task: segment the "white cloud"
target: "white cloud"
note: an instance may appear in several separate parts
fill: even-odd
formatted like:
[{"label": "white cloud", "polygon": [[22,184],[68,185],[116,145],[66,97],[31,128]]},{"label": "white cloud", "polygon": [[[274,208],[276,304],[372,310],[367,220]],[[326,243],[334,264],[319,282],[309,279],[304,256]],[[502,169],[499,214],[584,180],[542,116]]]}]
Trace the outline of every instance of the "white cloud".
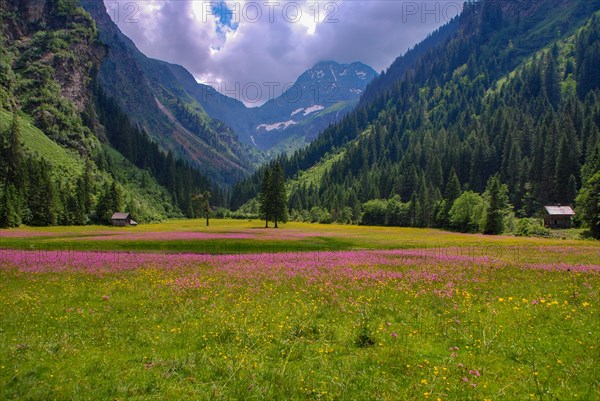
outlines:
[{"label": "white cloud", "polygon": [[[232,20],[223,25],[223,16],[211,10],[211,4],[204,1],[184,0],[145,1],[134,3],[127,3],[105,0],[109,12],[124,33],[148,56],[183,65],[201,81],[217,82],[232,95],[234,90],[242,97],[249,88],[262,87],[261,103],[278,88],[274,94],[279,94],[285,85],[294,81],[302,72],[321,60],[333,60],[343,63],[362,61],[379,71],[388,67],[392,61],[454,15],[462,5],[460,1],[424,1],[346,0],[328,1],[306,0],[293,1],[283,0],[254,0],[226,1],[227,9],[221,8]],[[137,8],[125,10],[126,4],[135,4]]]}]

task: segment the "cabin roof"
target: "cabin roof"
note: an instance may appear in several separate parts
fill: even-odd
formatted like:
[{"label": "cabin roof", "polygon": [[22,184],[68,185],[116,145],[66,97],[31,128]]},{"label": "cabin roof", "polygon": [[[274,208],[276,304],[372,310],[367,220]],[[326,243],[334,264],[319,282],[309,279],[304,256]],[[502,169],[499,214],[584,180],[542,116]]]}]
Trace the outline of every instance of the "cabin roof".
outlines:
[{"label": "cabin roof", "polygon": [[131,214],[127,213],[116,212],[112,215],[111,219],[114,220],[126,220],[130,215]]},{"label": "cabin roof", "polygon": [[550,215],[571,216],[575,216],[575,213],[571,207],[569,206],[545,206],[545,208],[546,212]]}]

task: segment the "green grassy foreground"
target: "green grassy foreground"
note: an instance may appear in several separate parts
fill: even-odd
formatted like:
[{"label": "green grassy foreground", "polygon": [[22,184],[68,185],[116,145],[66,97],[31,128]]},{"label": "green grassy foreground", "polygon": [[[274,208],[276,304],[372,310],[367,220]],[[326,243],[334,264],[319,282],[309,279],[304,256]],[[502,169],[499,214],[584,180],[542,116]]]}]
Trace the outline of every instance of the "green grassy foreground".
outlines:
[{"label": "green grassy foreground", "polygon": [[[600,329],[600,249],[597,242],[545,240],[454,234],[431,230],[289,224],[279,231],[258,229],[260,222],[214,221],[208,230],[197,221],[178,221],[123,230],[100,227],[53,228],[0,231],[3,250],[0,254],[0,399],[13,400],[265,400],[600,400],[598,333]],[[209,239],[230,255],[197,260],[191,255],[156,255],[132,267],[126,258],[109,259],[93,272],[76,263],[76,249],[199,250],[203,240],[181,240],[183,232],[193,232],[254,237]],[[46,247],[68,251],[41,254],[29,264],[19,262],[28,251],[10,253],[6,248],[39,249]],[[280,251],[309,250],[313,239],[322,239],[319,250],[340,251],[332,253],[276,254]],[[91,247],[85,238],[118,235],[125,232],[134,239],[93,240]],[[237,243],[247,243],[247,249],[267,255],[235,255]],[[361,250],[403,248],[418,247],[403,254]],[[58,255],[65,255],[65,270],[56,270]],[[152,239],[158,231],[164,240]],[[443,251],[427,251],[437,247],[448,249]]]}]

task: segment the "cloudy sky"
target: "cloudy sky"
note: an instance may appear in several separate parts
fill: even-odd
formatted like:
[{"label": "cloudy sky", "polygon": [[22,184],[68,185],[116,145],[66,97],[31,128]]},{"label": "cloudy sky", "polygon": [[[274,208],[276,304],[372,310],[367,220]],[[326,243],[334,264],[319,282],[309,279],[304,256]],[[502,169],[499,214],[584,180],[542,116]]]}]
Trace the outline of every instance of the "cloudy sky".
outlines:
[{"label": "cloudy sky", "polygon": [[201,82],[210,83],[222,92],[239,94],[242,99],[246,88],[263,87],[261,101],[268,100],[270,88],[293,83],[300,74],[322,60],[332,60],[342,63],[361,61],[371,66],[378,72],[387,68],[395,58],[427,36],[431,32],[457,14],[462,5],[462,1],[439,0],[402,1],[398,0],[296,0],[243,0],[222,2],[195,0],[148,0],[124,1],[104,0],[108,12],[121,29],[147,56],[183,65]]}]

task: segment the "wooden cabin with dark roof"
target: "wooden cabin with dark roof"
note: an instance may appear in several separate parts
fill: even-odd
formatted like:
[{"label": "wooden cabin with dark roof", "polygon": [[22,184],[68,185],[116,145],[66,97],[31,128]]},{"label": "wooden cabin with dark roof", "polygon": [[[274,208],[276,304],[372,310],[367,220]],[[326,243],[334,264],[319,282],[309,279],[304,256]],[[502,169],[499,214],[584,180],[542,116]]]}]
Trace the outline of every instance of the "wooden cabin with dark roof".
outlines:
[{"label": "wooden cabin with dark roof", "polygon": [[115,212],[111,217],[112,225],[121,227],[128,226],[137,226],[138,224],[137,222],[133,220],[130,214],[130,213]]}]

